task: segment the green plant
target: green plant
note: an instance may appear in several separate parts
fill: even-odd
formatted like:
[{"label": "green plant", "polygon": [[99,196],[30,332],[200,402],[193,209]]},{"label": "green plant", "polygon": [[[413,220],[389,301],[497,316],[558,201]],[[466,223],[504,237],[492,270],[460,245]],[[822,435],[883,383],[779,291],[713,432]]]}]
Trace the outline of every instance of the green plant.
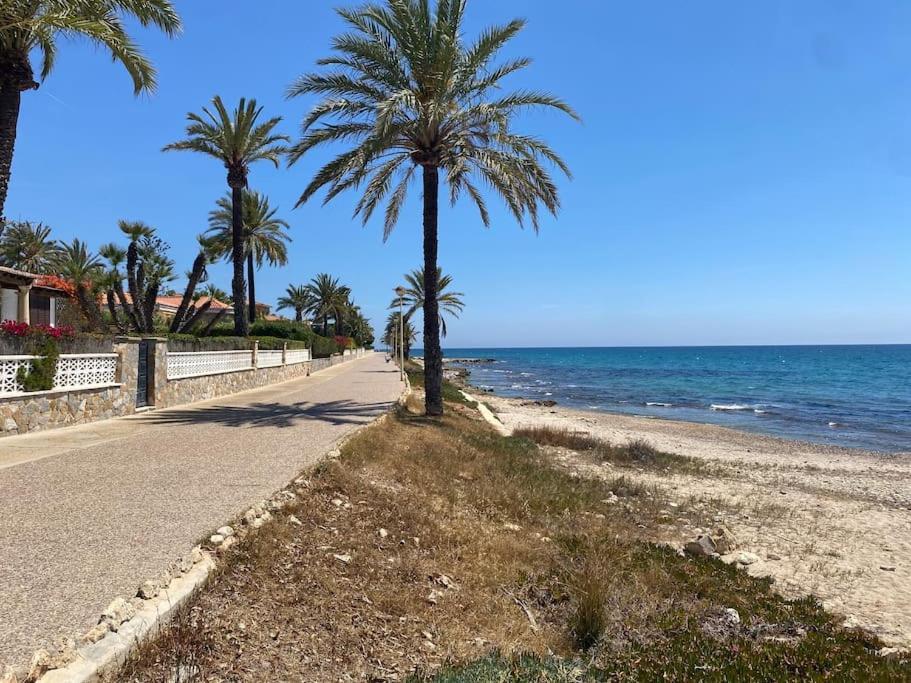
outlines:
[{"label": "green plant", "polygon": [[55,339],[48,335],[37,335],[29,339],[29,352],[36,357],[31,364],[31,368],[20,367],[17,373],[17,381],[22,386],[24,391],[29,392],[45,391],[53,389],[59,354],[59,348]]},{"label": "green plant", "polygon": [[[244,189],[243,193],[242,212],[244,231],[244,246],[247,264],[249,320],[252,325],[256,320],[255,271],[266,262],[273,266],[283,266],[287,264],[287,243],[292,240],[285,231],[291,227],[288,222],[275,216],[277,209],[271,208],[267,197],[257,192]],[[228,261],[232,260],[233,216],[232,195],[217,199],[217,209],[210,211],[208,232],[212,237],[218,253]]]},{"label": "green plant", "polygon": [[135,94],[154,91],[156,85],[155,70],[127,32],[127,25],[155,26],[169,36],[175,36],[181,29],[180,19],[170,0],[133,0],[129,2],[105,0],[45,0],[24,2],[4,0],[0,12],[0,140],[0,217],[4,212],[16,137],[22,93],[38,88],[32,64],[32,57],[42,57],[40,79],[48,78],[57,60],[59,39],[83,38],[95,46],[105,48],[112,59],[122,64],[132,80]]},{"label": "green plant", "polygon": [[281,118],[274,117],[259,123],[262,110],[254,100],[241,99],[233,112],[229,112],[220,97],[213,98],[213,110],[204,107],[202,115],[190,112],[187,116],[186,139],[165,146],[163,151],[192,151],[213,157],[222,163],[227,170],[227,183],[231,191],[231,258],[233,271],[232,286],[235,332],[239,336],[246,336],[250,330],[246,312],[246,297],[244,275],[244,263],[246,255],[243,210],[243,192],[248,187],[249,166],[258,161],[268,160],[278,167],[280,158],[285,150],[283,143],[289,139],[274,132]]},{"label": "green plant", "polygon": [[515,124],[528,109],[554,110],[579,118],[566,103],[547,93],[531,90],[504,92],[503,79],[526,68],[532,61],[524,57],[496,64],[498,54],[525,26],[521,19],[485,30],[473,44],[466,41],[464,20],[465,1],[438,0],[433,8],[429,0],[385,0],[338,12],[351,31],[333,40],[334,55],[318,62],[329,71],[302,75],[289,89],[289,97],[319,95],[324,97],[303,120],[303,138],[290,150],[289,163],[293,164],[316,147],[350,145],[318,171],[299,197],[299,206],[326,188],[326,202],[352,188],[363,192],[354,212],[366,224],[379,206],[385,204],[384,237],[388,237],[396,225],[411,183],[419,178],[423,188],[424,322],[423,336],[426,382],[425,409],[430,416],[443,414],[442,381],[443,376],[438,297],[438,206],[441,174],[452,204],[465,194],[477,205],[482,223],[489,226],[490,216],[479,185],[483,183],[501,197],[520,226],[528,219],[537,231],[541,207],[555,215],[561,203],[550,165],[569,176],[568,166],[544,140],[516,132]]}]

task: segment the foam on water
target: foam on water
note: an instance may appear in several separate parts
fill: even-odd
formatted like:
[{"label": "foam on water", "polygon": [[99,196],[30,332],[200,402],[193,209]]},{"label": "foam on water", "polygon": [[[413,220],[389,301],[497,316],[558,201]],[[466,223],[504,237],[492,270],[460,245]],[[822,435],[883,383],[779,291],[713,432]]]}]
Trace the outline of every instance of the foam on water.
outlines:
[{"label": "foam on water", "polygon": [[550,396],[560,404],[581,409],[596,409],[635,415],[650,412],[661,417],[717,424],[790,438],[885,451],[911,451],[911,345],[875,346],[519,349],[447,349],[449,357],[494,358],[496,367],[468,364],[464,365],[483,386],[506,396]]}]

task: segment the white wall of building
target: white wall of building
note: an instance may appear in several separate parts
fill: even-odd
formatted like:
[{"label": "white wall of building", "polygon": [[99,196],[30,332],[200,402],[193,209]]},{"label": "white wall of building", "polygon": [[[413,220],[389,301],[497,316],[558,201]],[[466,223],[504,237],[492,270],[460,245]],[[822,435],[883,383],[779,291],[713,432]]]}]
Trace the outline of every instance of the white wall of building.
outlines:
[{"label": "white wall of building", "polygon": [[0,321],[5,320],[17,320],[18,312],[18,291],[4,288],[0,290]]}]

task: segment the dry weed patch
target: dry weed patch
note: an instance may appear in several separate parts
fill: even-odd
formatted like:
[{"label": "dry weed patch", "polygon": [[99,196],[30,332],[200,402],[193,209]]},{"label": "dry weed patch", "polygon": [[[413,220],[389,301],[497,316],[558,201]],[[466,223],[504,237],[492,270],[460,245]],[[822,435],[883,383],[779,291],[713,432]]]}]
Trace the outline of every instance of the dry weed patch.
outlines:
[{"label": "dry weed patch", "polygon": [[[903,680],[909,670],[900,660],[886,661],[874,655],[878,644],[864,634],[843,631],[813,600],[787,602],[772,594],[767,583],[716,561],[682,558],[672,549],[651,543],[664,502],[658,492],[621,477],[611,483],[587,479],[555,466],[529,435],[502,438],[476,419],[468,406],[451,404],[445,418],[429,420],[406,410],[358,434],[345,446],[341,460],[318,467],[296,501],[255,534],[247,536],[177,622],[157,640],[144,646],[118,680],[136,681],[397,680],[481,681],[644,680],[776,680],[808,678]],[[647,463],[661,456],[630,445],[624,458]]]}]

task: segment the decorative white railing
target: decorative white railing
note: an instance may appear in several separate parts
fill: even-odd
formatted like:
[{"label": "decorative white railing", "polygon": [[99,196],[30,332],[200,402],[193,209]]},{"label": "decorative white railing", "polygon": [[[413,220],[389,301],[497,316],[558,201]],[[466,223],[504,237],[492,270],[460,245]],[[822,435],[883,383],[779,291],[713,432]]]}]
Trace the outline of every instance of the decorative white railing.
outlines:
[{"label": "decorative white railing", "polygon": [[[58,359],[53,390],[71,390],[97,388],[116,384],[118,354],[62,354]],[[30,369],[35,356],[27,355],[14,355],[12,356],[0,356],[0,396],[4,396],[25,393],[16,379],[20,368]]]},{"label": "decorative white railing", "polygon": [[257,366],[262,368],[273,367],[278,367],[283,365],[283,350],[259,350],[257,353]]},{"label": "decorative white railing", "polygon": [[286,352],[286,364],[289,365],[311,361],[310,349],[288,349]]},{"label": "decorative white railing", "polygon": [[167,376],[168,380],[234,372],[253,369],[253,352],[248,350],[234,351],[180,352],[168,352],[167,357]]}]

